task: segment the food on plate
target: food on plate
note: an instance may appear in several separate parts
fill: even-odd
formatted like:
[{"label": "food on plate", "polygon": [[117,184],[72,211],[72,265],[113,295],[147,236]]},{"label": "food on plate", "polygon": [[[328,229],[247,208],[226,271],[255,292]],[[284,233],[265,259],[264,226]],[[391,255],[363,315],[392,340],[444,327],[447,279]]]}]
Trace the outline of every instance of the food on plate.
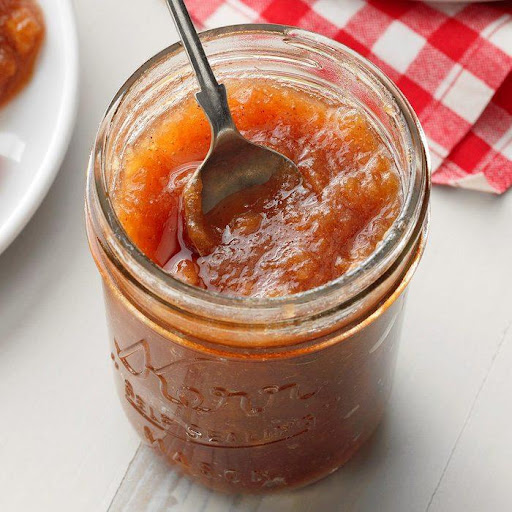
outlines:
[{"label": "food on plate", "polygon": [[45,29],[42,12],[39,6],[32,0],[0,0],[0,106],[10,100],[29,80],[31,76],[44,39]]}]

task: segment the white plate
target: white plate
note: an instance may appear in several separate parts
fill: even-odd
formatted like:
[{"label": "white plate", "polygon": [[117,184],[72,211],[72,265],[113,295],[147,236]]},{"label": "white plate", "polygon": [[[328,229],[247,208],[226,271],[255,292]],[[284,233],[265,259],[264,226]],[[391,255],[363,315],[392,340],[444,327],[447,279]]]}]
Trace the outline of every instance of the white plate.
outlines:
[{"label": "white plate", "polygon": [[44,198],[58,171],[69,142],[76,114],[78,75],[78,52],[75,20],[70,0],[38,0],[44,12],[46,27],[46,38],[31,81],[13,100],[0,110],[0,143],[5,148],[6,141],[15,138],[19,161],[0,156],[0,253],[8,247],[30,219]]}]

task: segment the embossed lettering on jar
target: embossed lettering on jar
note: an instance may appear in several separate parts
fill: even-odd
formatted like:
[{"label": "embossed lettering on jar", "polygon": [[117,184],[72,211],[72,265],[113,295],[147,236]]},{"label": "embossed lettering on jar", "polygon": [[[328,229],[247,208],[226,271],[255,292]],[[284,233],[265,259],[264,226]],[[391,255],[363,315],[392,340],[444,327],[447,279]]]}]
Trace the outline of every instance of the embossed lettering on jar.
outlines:
[{"label": "embossed lettering on jar", "polygon": [[141,437],[177,469],[208,486],[230,492],[261,492],[304,485],[324,476],[346,463],[377,427],[389,397],[405,300],[405,290],[423,252],[428,218],[429,176],[424,140],[415,115],[394,85],[369,63],[341,45],[315,34],[287,27],[243,26],[209,31],[205,36],[206,50],[220,79],[229,83],[240,78],[293,88],[305,88],[318,98],[342,98],[353,105],[380,138],[399,176],[400,202],[382,241],[338,275],[329,277],[320,288],[288,290],[283,297],[251,296],[237,293],[222,295],[187,284],[169,274],[149,259],[163,265],[149,245],[140,252],[131,241],[137,237],[110,201],[131,151],[165,115],[171,116],[194,89],[194,81],[180,47],[175,45],[146,63],[122,88],[102,122],[89,167],[87,191],[87,227],[91,249],[103,279],[111,343],[111,359],[121,402],[130,421]]}]

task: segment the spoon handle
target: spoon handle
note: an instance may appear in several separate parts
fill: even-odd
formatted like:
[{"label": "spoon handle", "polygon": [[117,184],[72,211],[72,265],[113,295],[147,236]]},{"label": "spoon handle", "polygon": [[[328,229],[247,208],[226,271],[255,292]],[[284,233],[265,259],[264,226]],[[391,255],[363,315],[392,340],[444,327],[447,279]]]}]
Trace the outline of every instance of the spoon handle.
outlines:
[{"label": "spoon handle", "polygon": [[225,85],[218,83],[208,61],[202,45],[183,0],[167,0],[170,11],[186,52],[197,78],[201,90],[196,94],[196,98],[209,120],[213,131],[213,135],[217,136],[221,131],[228,129],[236,129],[233,123],[227,100]]}]

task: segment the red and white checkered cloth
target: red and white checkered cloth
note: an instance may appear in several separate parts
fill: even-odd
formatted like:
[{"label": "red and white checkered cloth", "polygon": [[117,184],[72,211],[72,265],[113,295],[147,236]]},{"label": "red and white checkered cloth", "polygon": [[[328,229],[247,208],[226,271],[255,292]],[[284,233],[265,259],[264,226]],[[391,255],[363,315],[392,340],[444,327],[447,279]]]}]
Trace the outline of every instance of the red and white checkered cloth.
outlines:
[{"label": "red and white checkered cloth", "polygon": [[512,185],[512,8],[508,2],[477,4],[460,4],[426,3],[392,0],[186,0],[195,23],[205,29],[229,24],[262,22],[294,25],[326,35],[351,47],[378,65],[402,90],[416,110],[428,138],[432,157],[435,183],[450,185],[490,192],[501,193]]}]

